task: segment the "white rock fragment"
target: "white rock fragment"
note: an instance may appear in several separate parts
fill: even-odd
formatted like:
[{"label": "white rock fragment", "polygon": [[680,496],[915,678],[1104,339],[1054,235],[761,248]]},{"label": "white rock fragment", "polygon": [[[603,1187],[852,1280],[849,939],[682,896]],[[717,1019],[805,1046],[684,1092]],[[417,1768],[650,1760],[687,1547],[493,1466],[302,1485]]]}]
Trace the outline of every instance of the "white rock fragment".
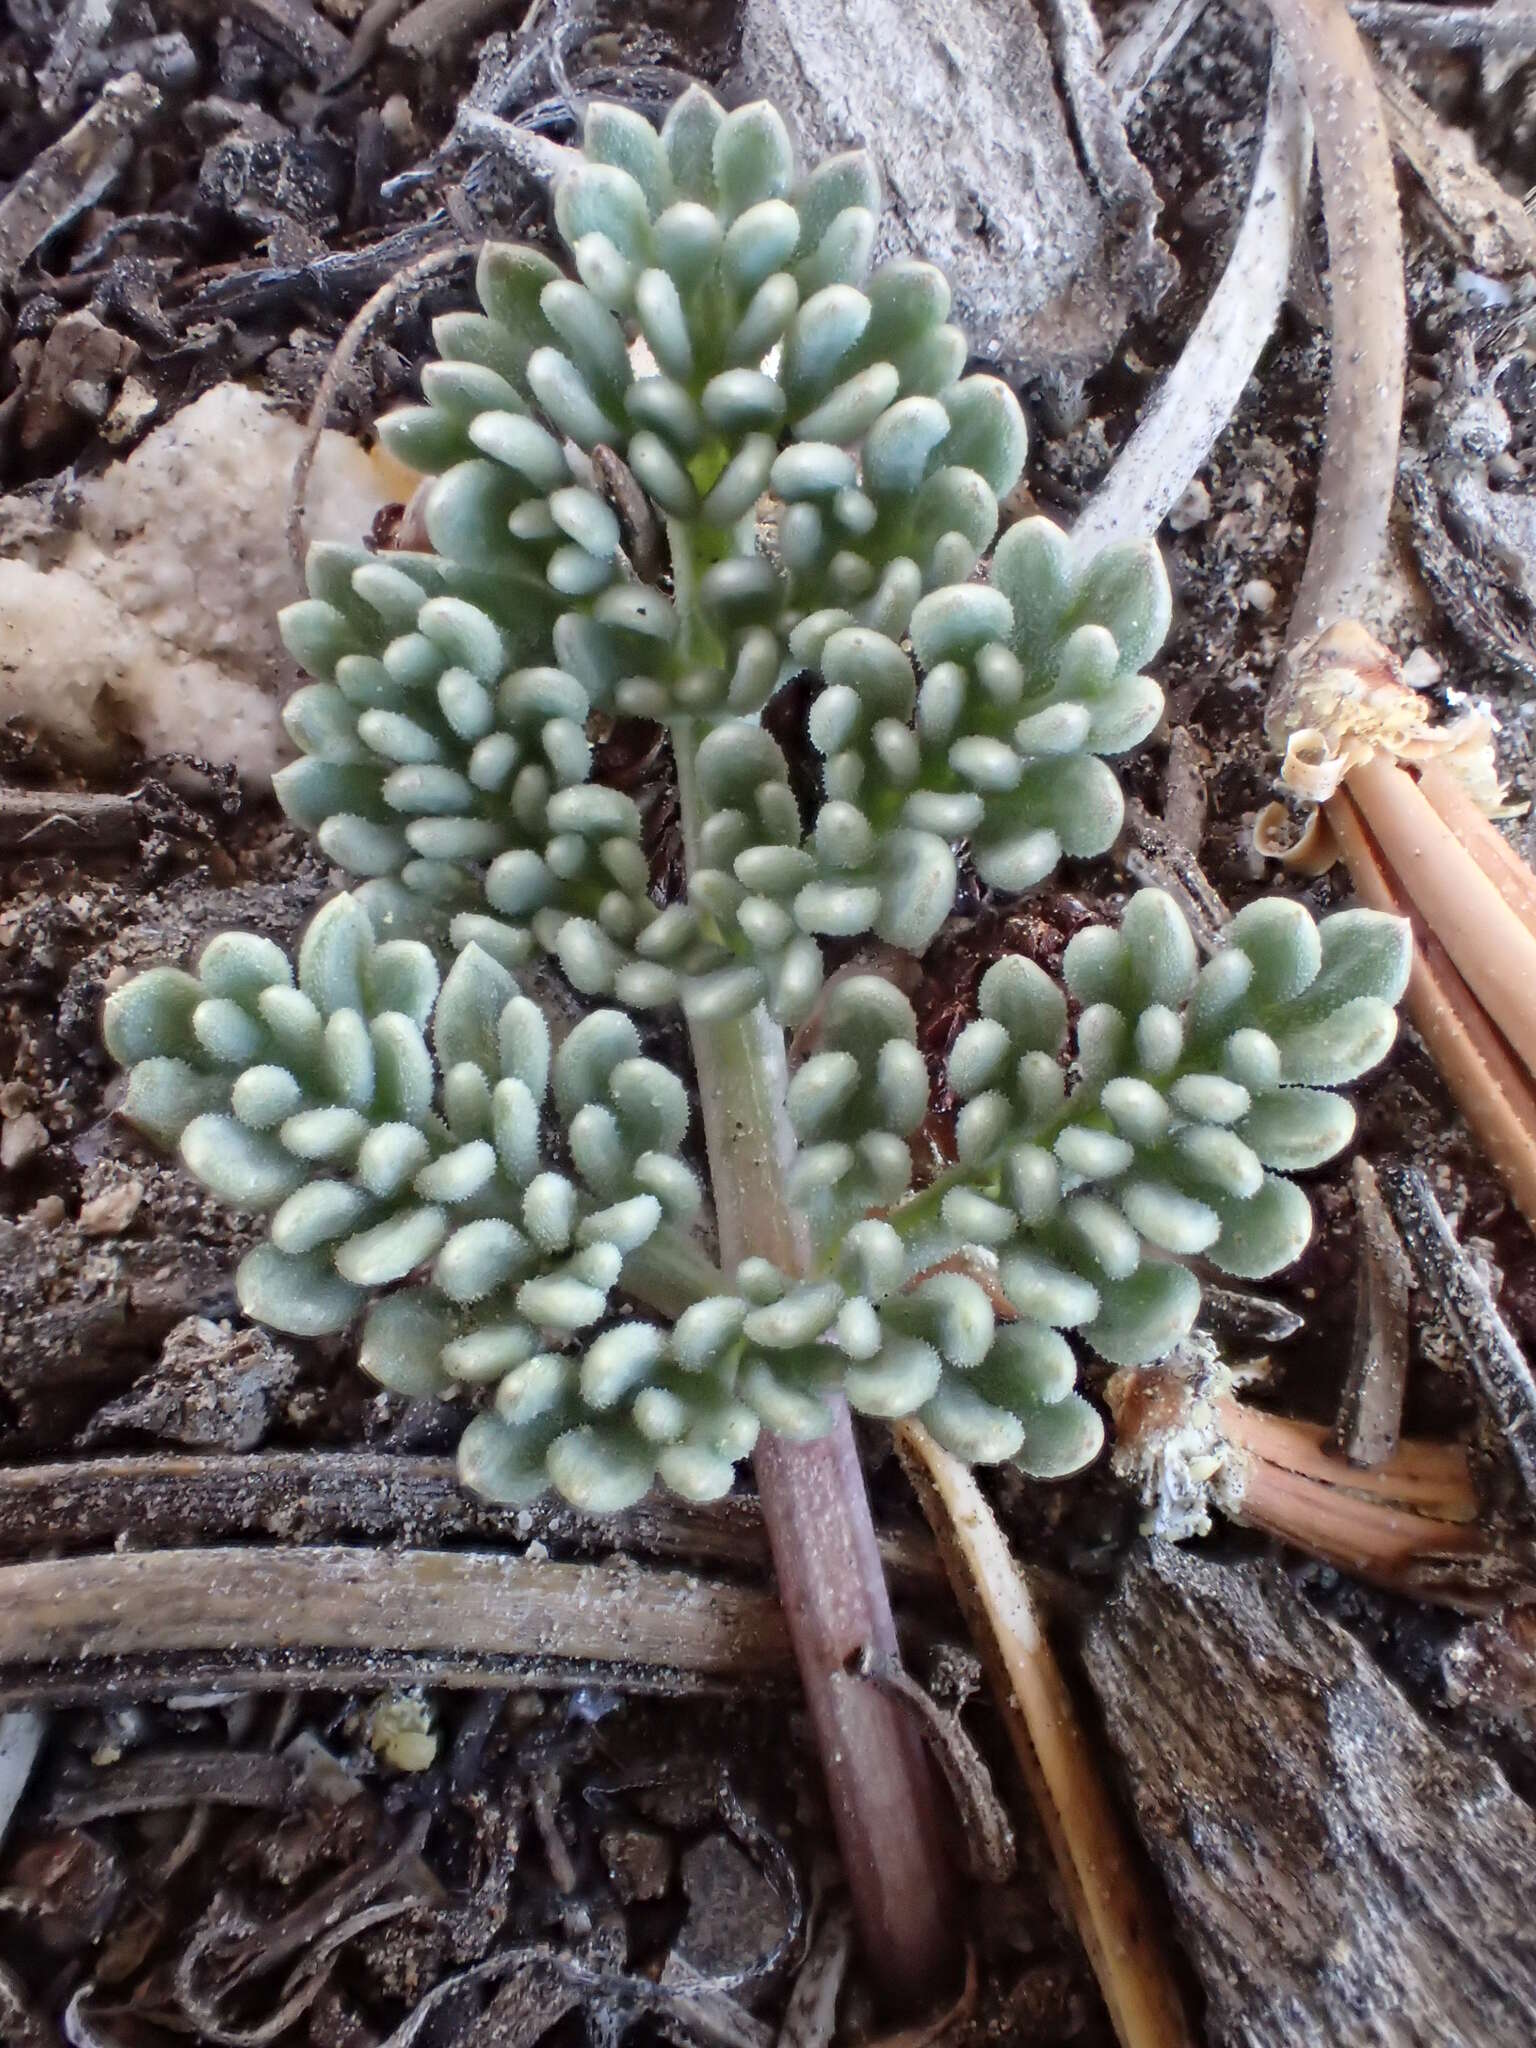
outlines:
[{"label": "white rock fragment", "polygon": [[1402,680],[1407,687],[1417,691],[1427,690],[1439,683],[1444,673],[1444,666],[1427,647],[1419,646],[1412,649],[1402,664]]},{"label": "white rock fragment", "polygon": [[416,1691],[396,1691],[379,1698],[368,1715],[367,1736],[370,1747],[385,1765],[401,1772],[412,1773],[430,1769],[436,1758],[438,1743],[432,1710],[426,1700]]},{"label": "white rock fragment", "polygon": [[[278,637],[275,614],[299,592],[284,532],[289,482],[304,439],[304,426],[246,387],[228,382],[212,389],[149,435],[132,454],[78,489],[78,527],[60,549],[60,535],[48,535],[0,564],[0,718],[25,717],[76,756],[101,759],[125,733],[148,753],[184,752],[235,765],[251,783],[262,784],[290,751],[277,712],[298,676]],[[380,506],[408,493],[406,472],[329,429],[322,435],[310,479],[307,528],[310,539],[359,542]]]},{"label": "white rock fragment", "polygon": [[1208,488],[1197,478],[1187,486],[1168,513],[1168,524],[1174,532],[1182,534],[1203,525],[1211,516],[1212,504]]}]

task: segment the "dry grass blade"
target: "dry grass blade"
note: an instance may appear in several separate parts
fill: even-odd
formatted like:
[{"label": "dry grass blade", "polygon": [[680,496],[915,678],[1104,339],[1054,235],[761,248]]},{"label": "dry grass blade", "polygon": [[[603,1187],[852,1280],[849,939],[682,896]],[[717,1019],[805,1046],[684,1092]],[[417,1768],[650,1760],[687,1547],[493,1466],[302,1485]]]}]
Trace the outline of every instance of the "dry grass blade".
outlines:
[{"label": "dry grass blade", "polygon": [[1025,1582],[972,1472],[951,1456],[917,1423],[896,1425],[897,1445],[949,1568],[952,1582],[992,1673],[997,1700],[1047,1833],[1073,1912],[1122,2048],[1191,2048],[1194,2040],[1169,1966],[1154,1937],[1155,1915],[1059,1666],[1045,1637]]}]

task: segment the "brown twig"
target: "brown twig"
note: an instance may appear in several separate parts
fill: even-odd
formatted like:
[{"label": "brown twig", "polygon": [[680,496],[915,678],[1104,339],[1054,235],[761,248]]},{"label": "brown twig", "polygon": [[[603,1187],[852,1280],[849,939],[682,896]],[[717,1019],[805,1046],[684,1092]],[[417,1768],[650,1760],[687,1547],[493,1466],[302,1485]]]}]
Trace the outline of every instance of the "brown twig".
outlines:
[{"label": "brown twig", "polygon": [[676,1673],[699,1683],[786,1680],[794,1668],[782,1613],[770,1592],[623,1564],[554,1563],[474,1552],[245,1547],[110,1554],[0,1566],[0,1698],[88,1698],[107,1681],[134,1690],[176,1690],[197,1669],[253,1687],[293,1684],[297,1673],[317,1669],[325,1682],[383,1683],[403,1673],[452,1685],[505,1684],[519,1663],[620,1666],[640,1689],[674,1690]]},{"label": "brown twig", "polygon": [[1469,859],[1457,836],[1407,771],[1379,755],[1351,771],[1347,787],[1387,865],[1527,1072],[1536,1070],[1536,931],[1528,926],[1516,906],[1476,859]]},{"label": "brown twig", "polygon": [[919,1423],[896,1424],[896,1445],[948,1565],[953,1585],[991,1669],[998,1704],[1049,1839],[1074,1916],[1122,2048],[1191,2048],[1194,2040],[1167,1960],[1154,1937],[1155,1916],[1061,1671],[1043,1631],[1027,1585],[971,1471],[941,1448]]},{"label": "brown twig", "polygon": [[[451,1459],[387,1453],[298,1451],[211,1455],[152,1453],[0,1467],[0,1556],[108,1545],[127,1528],[139,1546],[174,1545],[195,1536],[208,1540],[265,1538],[322,1544],[373,1539],[405,1540],[419,1549],[471,1539],[508,1547],[539,1541],[582,1556],[603,1557],[618,1552],[711,1571],[763,1574],[771,1561],[759,1503],[745,1495],[698,1507],[661,1494],[622,1514],[591,1518],[550,1495],[524,1508],[498,1507],[461,1487]],[[881,1559],[895,1589],[908,1598],[932,1600],[944,1590],[942,1568],[923,1530],[878,1532]]]},{"label": "brown twig", "polygon": [[[1486,1015],[1442,943],[1387,862],[1347,782],[1325,805],[1326,818],[1347,863],[1358,895],[1369,906],[1409,917],[1414,933],[1414,955],[1406,995],[1407,1011],[1468,1123],[1526,1219],[1536,1224],[1536,1087]],[[1406,772],[1394,766],[1385,772],[1407,782]]]}]

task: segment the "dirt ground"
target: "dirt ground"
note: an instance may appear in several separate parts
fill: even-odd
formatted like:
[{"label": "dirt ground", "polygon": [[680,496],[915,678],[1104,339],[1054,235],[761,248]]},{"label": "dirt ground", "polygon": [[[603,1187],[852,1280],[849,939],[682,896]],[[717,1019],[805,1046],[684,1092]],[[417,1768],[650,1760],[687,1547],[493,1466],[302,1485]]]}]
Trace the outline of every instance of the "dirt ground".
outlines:
[{"label": "dirt ground", "polygon": [[[534,1678],[515,1687],[268,1683],[56,1704],[0,1860],[0,2041],[147,2048],[178,2040],[348,2048],[667,2040],[773,2042],[792,1992],[842,1964],[824,1938],[804,1961],[806,1925],[835,1929],[836,1869],[811,1746],[791,1695],[746,1682],[645,1691]],[[0,1452],[6,1469],[126,1455],[366,1452],[442,1458],[462,1418],[372,1392],[339,1342],[266,1341],[239,1330],[230,1277],[250,1233],[114,1121],[115,1078],[97,1038],[102,994],[140,965],[184,957],[228,925],[291,941],[336,877],[233,763],[118,755],[84,772],[23,722],[0,726],[0,784],[125,798],[132,827],[42,854],[0,852]],[[353,79],[322,95],[336,51],[304,52],[281,4],[213,12],[167,0],[126,0],[51,110],[39,92],[65,17],[45,0],[13,0],[0,39],[0,183],[19,177],[137,49],[168,102],[121,181],[17,271],[0,303],[0,555],[30,519],[69,517],[68,494],[149,428],[102,431],[128,369],[49,364],[49,341],[80,311],[131,345],[131,368],[161,419],[230,376],[305,414],[343,324],[390,271],[420,251],[436,208],[508,236],[541,232],[538,201],[509,174],[465,193],[451,164],[391,198],[385,181],[429,157],[472,79],[484,28],[449,38],[425,61],[358,40]],[[1233,909],[1269,885],[1250,827],[1276,786],[1261,715],[1308,536],[1326,369],[1317,216],[1276,339],[1165,545],[1177,611],[1160,667],[1170,715],[1127,779],[1152,814],[1195,789],[1203,869]],[[1535,788],[1536,640],[1519,580],[1460,608],[1443,595],[1459,541],[1436,493],[1446,410],[1472,379],[1495,378],[1511,437],[1486,477],[1494,494],[1528,499],[1536,457],[1535,280],[1484,281],[1403,173],[1412,327],[1405,468],[1431,481],[1399,503],[1390,605],[1432,701],[1487,696],[1515,793]],[[1256,23],[1213,4],[1144,97],[1128,136],[1155,183],[1179,282],[1082,393],[1024,389],[1034,440],[1021,503],[1070,519],[1179,350],[1218,272],[1246,189],[1262,114],[1265,40]],[[958,1703],[1020,1827],[1019,1876],[968,1900],[981,1988],[944,2039],[1107,2044],[1112,2033],[954,1610],[931,1586],[902,1600],[915,1668]],[[1418,1163],[1488,1272],[1516,1338],[1536,1345],[1536,1246],[1457,1118],[1424,1051],[1409,1034],[1359,1095],[1366,1155]],[[1262,1400],[1329,1422],[1347,1361],[1357,1259],[1346,1160],[1315,1180],[1316,1242],[1231,1341],[1271,1360]],[[1288,1558],[1307,1595],[1356,1631],[1434,1724],[1536,1793],[1536,1752],[1522,1706],[1454,1701],[1444,1674],[1467,1623]],[[1137,1530],[1138,1507],[1104,1465],[1056,1488],[1007,1479],[995,1491],[1011,1534],[1051,1587],[1064,1644],[1108,1590]],[[928,1046],[943,1050],[1003,933],[1049,964],[1072,929],[1131,885],[1114,859],[1070,867],[1024,912],[976,898],[928,958],[920,1004]],[[559,63],[582,89],[663,105],[680,70],[729,73],[731,22],[697,6],[650,17],[560,15]],[[1404,59],[1418,88],[1516,195],[1536,183],[1536,66],[1422,49]],[[364,346],[332,422],[356,430],[410,389],[433,313],[464,296],[463,269],[419,296]],[[1433,1436],[1477,1428],[1475,1388],[1419,1301],[1406,1427]],[[655,857],[671,860],[664,752],[640,729],[614,734],[606,772],[655,797]],[[882,1527],[913,1534],[918,1516],[888,1449],[871,1433],[868,1469]],[[0,1505],[0,1550],[9,1561],[84,1545],[85,1539]],[[533,125],[569,133],[564,91],[547,66],[528,80]],[[838,2038],[879,2032],[875,1991],[853,1964]],[[322,14],[344,50],[359,9],[340,0]],[[1338,873],[1306,889],[1317,911],[1346,898]],[[678,1990],[702,1977],[728,2002],[715,2010]],[[567,1526],[539,1554],[590,1554]],[[1229,1530],[1206,1547],[1236,1557],[1257,1544]],[[779,723],[793,745],[805,708],[789,701]],[[344,1512],[318,1534],[345,1541]]]}]

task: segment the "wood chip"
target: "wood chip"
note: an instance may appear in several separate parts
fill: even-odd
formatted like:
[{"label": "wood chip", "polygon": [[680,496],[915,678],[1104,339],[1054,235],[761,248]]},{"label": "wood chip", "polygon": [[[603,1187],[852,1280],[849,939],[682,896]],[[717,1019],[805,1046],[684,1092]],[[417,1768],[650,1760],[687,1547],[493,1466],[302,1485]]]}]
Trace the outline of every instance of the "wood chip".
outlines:
[{"label": "wood chip", "polygon": [[0,279],[15,272],[38,247],[100,199],[135,155],[135,138],[161,106],[161,95],[137,73],[131,72],[106,87],[101,96],[65,134],[35,158],[0,201]]},{"label": "wood chip", "polygon": [[1330,1447],[1354,1466],[1373,1467],[1382,1464],[1395,1451],[1400,1437],[1409,1357],[1408,1301],[1411,1273],[1403,1245],[1380,1193],[1375,1172],[1362,1155],[1353,1162],[1350,1178],[1355,1205],[1358,1250],[1357,1301],[1350,1362]]},{"label": "wood chip", "polygon": [[[767,96],[781,109],[809,159],[857,145],[871,149],[881,167],[887,198],[878,253],[926,258],[946,271],[973,350],[1011,373],[1077,377],[1106,360],[1132,312],[1153,306],[1171,276],[1167,256],[1152,239],[1157,201],[1146,176],[1130,163],[1107,90],[1095,77],[1082,13],[1048,31],[1044,10],[1012,0],[951,0],[907,9],[896,0],[746,0],[741,10],[742,68],[748,94]],[[1058,85],[1058,65],[1068,94],[1093,117],[1088,132],[1078,132]],[[1120,193],[1113,213],[1100,194],[1106,184]]]},{"label": "wood chip", "polygon": [[1086,1670],[1127,1777],[1139,1828],[1167,1886],[1188,1953],[1207,1992],[1209,2038],[1224,2048],[1380,2048],[1527,2048],[1536,2032],[1536,1927],[1529,1910],[1530,1871],[1536,1866],[1536,1817],[1490,1761],[1431,1733],[1352,1636],[1313,1613],[1274,1564],[1221,1565],[1159,1542],[1138,1550],[1084,1643]]},{"label": "wood chip", "polygon": [[234,0],[234,11],[294,59],[317,81],[339,71],[347,58],[350,43],[344,33],[308,4],[308,0]]}]

